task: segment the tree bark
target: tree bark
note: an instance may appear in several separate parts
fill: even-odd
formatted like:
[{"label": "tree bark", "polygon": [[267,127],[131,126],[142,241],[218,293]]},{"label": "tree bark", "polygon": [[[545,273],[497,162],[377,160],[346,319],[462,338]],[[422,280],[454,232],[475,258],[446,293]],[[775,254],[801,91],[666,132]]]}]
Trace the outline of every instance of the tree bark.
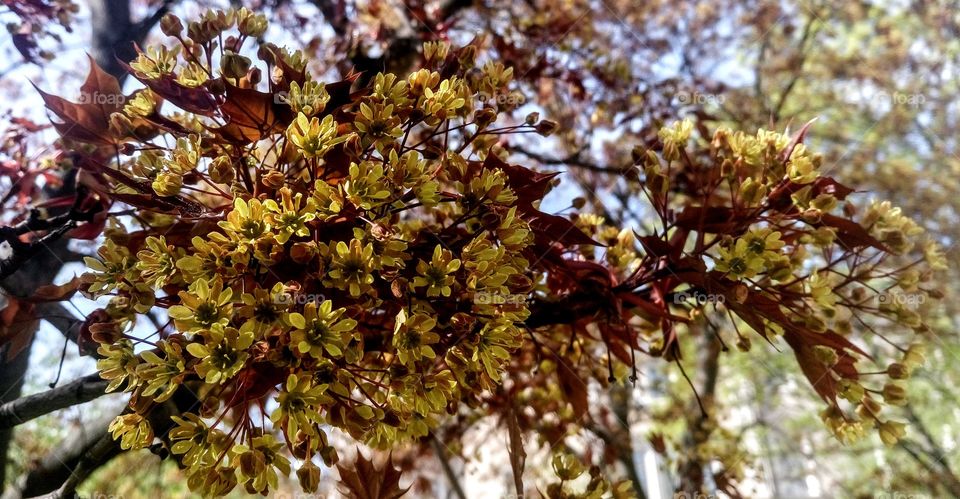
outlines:
[{"label": "tree bark", "polygon": [[[148,17],[138,22],[131,21],[129,0],[90,0],[92,41],[90,50],[93,58],[104,70],[118,79],[122,85],[127,74],[119,61],[130,62],[136,55],[133,45],[141,43],[152,28],[168,10],[173,0],[166,0]],[[51,284],[65,262],[74,259],[63,238],[45,245],[13,274],[0,281],[0,286],[7,293],[15,297],[26,297],[32,295],[38,287]],[[0,356],[0,404],[5,404],[16,399],[21,395],[23,380],[27,373],[29,354],[39,324],[30,330],[21,332],[31,337],[27,346],[19,355],[7,362],[4,356]],[[12,436],[12,429],[0,430],[0,491],[6,482],[4,473],[7,454]],[[69,180],[72,174],[67,172],[64,188],[55,195],[69,195],[74,186]],[[51,318],[50,322],[60,330],[65,332],[61,318]]]},{"label": "tree bark", "polygon": [[0,430],[7,431],[16,426],[30,420],[61,409],[93,400],[105,394],[108,382],[100,378],[99,374],[94,373],[59,387],[37,394],[20,398],[3,404],[0,408]]}]

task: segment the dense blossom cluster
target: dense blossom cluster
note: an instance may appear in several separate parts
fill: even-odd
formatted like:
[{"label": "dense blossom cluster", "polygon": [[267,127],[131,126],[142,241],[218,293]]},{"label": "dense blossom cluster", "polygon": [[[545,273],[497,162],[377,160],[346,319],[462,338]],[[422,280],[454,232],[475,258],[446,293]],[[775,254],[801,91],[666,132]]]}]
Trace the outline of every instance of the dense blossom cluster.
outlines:
[{"label": "dense blossom cluster", "polygon": [[[501,296],[528,295],[535,286],[527,251],[534,239],[518,211],[535,212],[530,199],[520,201],[495,147],[499,134],[537,130],[538,122],[505,129],[490,129],[499,108],[478,107],[477,94],[506,92],[513,73],[495,62],[474,66],[471,47],[452,53],[443,43],[427,46],[433,65],[403,79],[391,74],[376,74],[369,91],[347,96],[350,82],[325,86],[306,75],[303,56],[263,45],[260,53],[274,68],[274,84],[289,86],[279,104],[267,103],[268,112],[291,117],[288,125],[262,121],[263,133],[246,128],[233,136],[227,128],[245,120],[238,118],[218,129],[201,111],[173,116],[179,136],[170,146],[134,141],[146,121],[155,123],[160,100],[153,88],[166,84],[188,91],[226,85],[230,92],[251,92],[257,73],[247,72],[251,61],[238,53],[244,40],[261,32],[258,17],[244,11],[211,14],[188,27],[184,38],[174,19],[165,20],[164,31],[181,41],[176,49],[152,48],[130,66],[147,86],[110,117],[111,129],[124,142],[137,144],[118,170],[136,186],[150,185],[151,194],[121,185],[119,195],[191,200],[204,215],[188,220],[146,209],[137,218],[141,231],[113,223],[96,258],[88,258],[87,290],[112,297],[104,318],[90,327],[99,346],[99,366],[111,388],[134,393],[136,411],[118,418],[110,428],[125,449],[145,447],[154,440],[147,413],[185,384],[202,400],[202,410],[176,418],[170,449],[188,469],[191,488],[220,495],[239,483],[251,492],[267,493],[291,467],[279,450],[285,446],[306,462],[297,474],[309,475],[315,467],[307,457],[319,454],[329,466],[338,460],[322,427],[329,424],[377,448],[427,435],[439,416],[456,409],[462,390],[490,389],[500,380],[501,367],[521,342],[523,322],[529,314],[524,301],[504,305],[472,299],[478,293]],[[138,317],[155,307],[167,308],[171,323],[157,331],[157,338],[137,339],[129,335]],[[220,72],[201,63],[220,33],[236,25],[241,34],[220,57]],[[263,427],[252,411],[261,410],[284,435],[280,441]]]},{"label": "dense blossom cluster", "polygon": [[[942,257],[932,244],[914,261],[916,226],[888,204],[874,204],[856,224],[846,187],[820,174],[820,159],[797,139],[765,130],[752,135],[720,129],[711,137],[693,136],[693,126],[684,120],[662,130],[654,147],[636,149],[633,188],[649,202],[657,223],[650,235],[607,224],[602,216],[581,212],[567,219],[538,210],[555,177],[507,163],[506,136],[527,133],[551,134],[558,125],[532,114],[520,125],[496,127],[498,115],[514,112],[522,98],[489,99],[511,93],[512,70],[495,61],[478,62],[474,45],[455,50],[439,42],[424,46],[425,66],[407,76],[376,74],[363,88],[351,90],[356,75],[327,85],[311,78],[304,55],[261,42],[255,51],[268,73],[256,67],[243,46],[266,31],[264,18],[244,10],[210,13],[185,27],[172,15],[161,26],[177,43],[144,51],[129,69],[147,87],[126,98],[92,127],[60,127],[66,139],[91,145],[77,161],[93,191],[134,208],[110,222],[83,289],[92,295],[112,298],[86,325],[85,334],[98,343],[99,368],[110,389],[131,392],[130,409],[109,428],[125,449],[149,447],[158,437],[188,472],[190,488],[215,496],[238,487],[266,495],[295,465],[304,490],[316,490],[320,474],[314,456],[331,465],[339,460],[329,434],[331,427],[379,449],[426,436],[443,420],[484,404],[492,414],[520,401],[565,423],[577,423],[587,411],[584,378],[606,383],[625,378],[639,349],[672,361],[679,359],[678,332],[708,317],[728,317],[741,349],[750,349],[749,328],[772,343],[783,337],[828,407],[823,419],[842,440],[851,440],[874,424],[885,442],[897,441],[903,427],[880,416],[880,402],[902,404],[905,393],[899,383],[923,358],[917,346],[884,372],[892,379],[882,389],[867,386],[854,364],[864,353],[847,337],[864,315],[876,315],[923,332],[921,317],[909,303],[877,301],[878,290],[931,294],[928,268],[942,266]],[[196,410],[182,412],[169,434],[154,432],[153,410],[185,390],[197,398]],[[564,454],[553,461],[560,482],[550,495],[565,497],[564,484],[584,471]],[[160,307],[170,318],[151,335],[135,334],[142,318]],[[628,492],[591,469],[590,494]],[[676,294],[693,291],[723,297],[709,304],[675,301]],[[551,424],[519,415],[524,430]],[[510,377],[513,400],[503,399],[503,378]],[[167,101],[185,112],[160,112]],[[888,255],[907,263],[887,266]],[[48,106],[65,106],[48,95]]]}]

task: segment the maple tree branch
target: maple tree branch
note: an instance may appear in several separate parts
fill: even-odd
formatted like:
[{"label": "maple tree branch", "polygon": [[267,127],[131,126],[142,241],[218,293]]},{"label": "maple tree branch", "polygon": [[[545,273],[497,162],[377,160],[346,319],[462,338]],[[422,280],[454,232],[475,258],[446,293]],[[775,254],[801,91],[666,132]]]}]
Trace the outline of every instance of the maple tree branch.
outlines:
[{"label": "maple tree branch", "polygon": [[3,499],[10,499],[43,495],[56,490],[58,486],[66,481],[73,469],[84,455],[104,436],[109,436],[107,428],[114,415],[108,413],[107,417],[101,417],[87,424],[72,432],[72,437],[56,449],[45,456],[28,469],[3,495]]},{"label": "maple tree branch", "polygon": [[432,431],[430,434],[431,440],[431,444],[444,472],[454,492],[459,499],[466,499],[466,495],[462,487],[451,466],[444,450],[444,445]]},{"label": "maple tree branch", "polygon": [[97,373],[87,375],[62,386],[40,393],[16,399],[0,406],[0,430],[11,428],[36,418],[58,410],[87,402],[104,395],[108,382],[100,378]]},{"label": "maple tree branch", "polygon": [[634,167],[631,165],[620,167],[605,167],[583,159],[581,150],[573,153],[564,158],[550,158],[538,153],[519,147],[513,147],[512,151],[522,154],[543,165],[563,165],[593,172],[611,175],[622,175],[627,172],[631,171]]}]

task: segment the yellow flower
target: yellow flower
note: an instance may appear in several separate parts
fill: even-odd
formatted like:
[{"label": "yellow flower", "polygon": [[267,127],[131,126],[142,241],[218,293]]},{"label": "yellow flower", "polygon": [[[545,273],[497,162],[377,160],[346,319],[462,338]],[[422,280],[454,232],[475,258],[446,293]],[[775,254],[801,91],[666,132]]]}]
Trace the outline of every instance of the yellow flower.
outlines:
[{"label": "yellow flower", "polygon": [[285,428],[288,435],[296,435],[299,430],[309,435],[314,435],[318,433],[316,425],[320,424],[324,421],[320,414],[319,404],[330,401],[329,397],[324,396],[327,385],[313,386],[310,376],[299,377],[295,374],[290,374],[283,388],[279,393],[277,397],[278,406],[271,415],[271,421],[275,424]]},{"label": "yellow flower", "polygon": [[253,343],[254,335],[252,331],[242,331],[216,324],[212,328],[203,333],[204,343],[191,343],[187,345],[187,351],[201,361],[195,368],[198,375],[204,378],[205,382],[210,384],[223,383],[235,375],[243,366],[250,354],[246,351]]},{"label": "yellow flower", "polygon": [[307,81],[301,86],[294,80],[290,85],[290,90],[284,100],[292,109],[296,113],[311,117],[323,111],[330,97],[323,82]]},{"label": "yellow flower", "polygon": [[186,373],[185,365],[180,344],[160,340],[157,344],[163,354],[163,358],[152,350],[144,351],[141,355],[144,362],[137,367],[137,374],[145,384],[141,394],[145,396],[152,396],[155,401],[162,402],[170,398],[181,382]]},{"label": "yellow flower", "polygon": [[225,326],[230,320],[232,312],[231,300],[234,293],[231,288],[224,289],[222,281],[218,279],[214,280],[212,288],[206,280],[200,278],[191,285],[188,292],[181,291],[179,295],[182,304],[170,307],[168,314],[175,322],[177,329],[183,332],[193,332],[210,328],[215,325]]},{"label": "yellow flower", "polygon": [[117,245],[113,240],[107,239],[97,252],[98,259],[90,257],[84,257],[84,262],[93,272],[85,275],[85,282],[89,282],[88,291],[92,293],[106,293],[116,289],[124,283],[127,272],[135,266],[135,261],[131,258],[130,251],[126,247]]},{"label": "yellow flower", "polygon": [[146,448],[152,442],[154,435],[151,427],[147,420],[140,414],[133,413],[117,416],[111,423],[108,428],[113,439],[120,439],[120,447],[125,450]]},{"label": "yellow flower", "polygon": [[219,226],[224,229],[231,238],[244,244],[251,245],[255,244],[257,240],[270,232],[271,227],[267,209],[258,199],[252,199],[248,202],[239,197],[234,200],[234,208],[227,216],[227,220],[218,222]]},{"label": "yellow flower", "polygon": [[251,447],[241,444],[234,445],[231,451],[232,457],[231,462],[238,463],[236,467],[240,477],[240,481],[244,483],[250,493],[258,493],[266,495],[272,486],[276,490],[278,483],[278,477],[276,472],[280,471],[284,476],[288,475],[291,469],[289,460],[281,454],[283,447],[270,433],[253,438]]},{"label": "yellow flower", "polygon": [[368,210],[380,205],[390,197],[392,192],[388,187],[389,183],[385,179],[383,166],[380,162],[364,161],[359,164],[354,163],[349,166],[349,175],[343,184],[343,192],[346,198],[357,207]]},{"label": "yellow flower", "polygon": [[326,300],[318,306],[314,303],[308,303],[304,308],[304,314],[292,313],[287,316],[287,321],[296,328],[291,334],[291,344],[300,354],[308,354],[316,358],[322,358],[324,349],[332,358],[341,356],[346,343],[344,339],[345,333],[353,330],[357,324],[352,318],[340,319],[346,309],[342,308],[333,311],[331,300]]},{"label": "yellow flower", "polygon": [[375,99],[385,104],[391,104],[397,108],[405,106],[409,103],[407,82],[399,78],[394,74],[390,73],[386,74],[379,72],[375,78],[372,96]]},{"label": "yellow flower", "polygon": [[170,416],[177,426],[170,430],[169,436],[172,443],[170,450],[175,455],[182,456],[182,463],[187,466],[192,466],[206,461],[211,457],[215,458],[216,445],[212,445],[218,440],[222,439],[225,435],[218,430],[211,430],[199,416],[193,413],[187,412],[182,417]]},{"label": "yellow flower", "polygon": [[254,329],[260,331],[279,323],[287,306],[284,293],[284,287],[282,283],[277,283],[269,290],[257,287],[252,293],[245,293],[240,297],[244,305],[238,310],[239,316],[254,320]]},{"label": "yellow flower", "polygon": [[136,268],[140,271],[143,281],[153,287],[160,288],[168,284],[177,273],[176,261],[184,254],[182,249],[167,244],[163,235],[158,238],[150,236],[145,241],[146,248],[138,252]]},{"label": "yellow flower", "polygon": [[451,286],[455,281],[455,274],[461,265],[461,260],[452,258],[452,252],[436,245],[430,263],[420,260],[417,265],[417,270],[420,275],[414,278],[412,284],[413,288],[426,287],[427,297],[443,296],[448,298],[451,294]]},{"label": "yellow flower", "polygon": [[271,213],[271,226],[278,230],[276,240],[283,245],[294,235],[301,237],[309,236],[310,232],[306,225],[306,223],[316,218],[315,211],[310,202],[301,207],[302,193],[294,194],[288,187],[280,188],[281,201],[279,204],[272,200],[268,200],[263,204]]},{"label": "yellow flower", "polygon": [[893,421],[884,421],[879,424],[878,427],[879,436],[884,444],[889,447],[895,445],[906,435],[905,424],[901,422]]},{"label": "yellow flower", "polygon": [[724,272],[735,279],[744,278],[752,278],[763,268],[763,260],[757,255],[750,252],[747,241],[743,239],[738,239],[732,247],[721,247],[719,250],[720,255],[716,262],[715,269],[720,272]]},{"label": "yellow flower", "polygon": [[115,390],[126,380],[127,386],[124,391],[130,391],[139,383],[136,370],[140,360],[134,353],[132,342],[127,339],[122,339],[113,344],[99,346],[97,351],[102,356],[97,361],[97,368],[102,378],[110,381],[105,391],[110,392]]},{"label": "yellow flower", "polygon": [[306,158],[322,157],[334,146],[347,140],[348,135],[337,137],[337,125],[332,115],[325,116],[322,121],[315,117],[310,118],[301,111],[296,120],[287,128],[287,137],[296,147],[299,152]]},{"label": "yellow flower", "polygon": [[748,253],[762,258],[766,261],[775,261],[780,255],[780,250],[785,246],[784,242],[780,240],[781,233],[768,228],[761,229],[752,229],[740,238],[746,241]]},{"label": "yellow flower", "polygon": [[432,331],[436,324],[436,319],[420,313],[415,313],[408,318],[405,310],[401,309],[396,318],[392,343],[397,349],[397,356],[404,365],[414,363],[425,357],[431,359],[435,358],[436,354],[430,345],[437,343],[440,339],[439,335]]},{"label": "yellow flower", "polygon": [[372,144],[378,151],[382,151],[384,147],[390,144],[403,135],[403,131],[400,126],[401,122],[399,118],[393,115],[394,106],[390,104],[380,104],[374,103],[370,105],[366,102],[361,102],[358,113],[353,124],[365,144]]},{"label": "yellow flower", "polygon": [[374,278],[372,271],[374,266],[373,257],[373,248],[371,244],[363,245],[359,239],[351,239],[349,246],[343,241],[337,242],[328,276],[332,279],[329,284],[339,289],[348,290],[353,297],[357,297],[371,289]]}]

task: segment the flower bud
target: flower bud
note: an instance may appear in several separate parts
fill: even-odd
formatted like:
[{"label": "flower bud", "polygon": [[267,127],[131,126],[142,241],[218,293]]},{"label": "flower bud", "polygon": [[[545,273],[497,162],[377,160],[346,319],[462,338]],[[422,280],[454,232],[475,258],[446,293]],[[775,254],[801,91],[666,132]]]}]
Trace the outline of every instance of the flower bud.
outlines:
[{"label": "flower bud", "polygon": [[179,37],[183,30],[183,26],[180,18],[172,13],[167,13],[162,18],[160,22],[160,27],[163,34],[172,37]]},{"label": "flower bud", "polygon": [[543,120],[536,124],[535,128],[537,133],[543,137],[547,137],[551,135],[559,128],[559,124],[557,122],[550,120]]},{"label": "flower bud", "polygon": [[269,171],[262,175],[261,179],[264,184],[265,185],[273,189],[278,189],[284,186],[286,179],[286,175],[279,171],[274,169],[269,170]]},{"label": "flower bud", "polygon": [[899,363],[891,363],[887,369],[887,374],[893,379],[900,380],[909,378],[911,374],[911,370],[905,364]]},{"label": "flower bud", "polygon": [[885,402],[891,405],[899,406],[906,405],[907,399],[907,394],[905,389],[900,385],[892,382],[885,384],[882,393]]},{"label": "flower bud", "polygon": [[906,432],[904,423],[893,421],[884,421],[879,424],[878,431],[881,439],[886,446],[894,446],[899,440],[905,436]]},{"label": "flower bud", "polygon": [[309,493],[315,492],[318,488],[322,471],[312,461],[307,460],[296,472],[300,485],[304,492]]},{"label": "flower bud", "polygon": [[244,56],[235,53],[231,51],[225,51],[222,57],[220,66],[223,76],[229,78],[238,79],[245,76],[251,65],[251,60]]},{"label": "flower bud", "polygon": [[177,195],[182,187],[182,177],[176,174],[165,172],[160,172],[152,183],[153,190],[160,196],[173,196]]}]

